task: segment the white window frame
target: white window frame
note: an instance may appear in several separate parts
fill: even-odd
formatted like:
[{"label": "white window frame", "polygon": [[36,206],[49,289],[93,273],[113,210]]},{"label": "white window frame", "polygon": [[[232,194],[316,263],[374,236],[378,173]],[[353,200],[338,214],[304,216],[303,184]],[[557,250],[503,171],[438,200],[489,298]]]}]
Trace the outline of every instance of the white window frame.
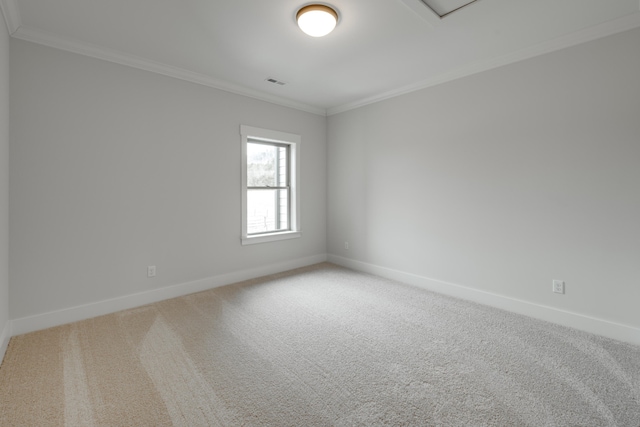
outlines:
[{"label": "white window frame", "polygon": [[[283,132],[242,125],[240,129],[241,139],[241,164],[242,206],[241,241],[242,245],[247,245],[298,238],[302,235],[300,224],[300,206],[299,165],[301,136]],[[277,231],[255,235],[249,235],[247,231],[247,147],[247,143],[253,141],[288,145],[290,153],[290,198],[289,202],[290,210],[290,230],[284,231]]]}]

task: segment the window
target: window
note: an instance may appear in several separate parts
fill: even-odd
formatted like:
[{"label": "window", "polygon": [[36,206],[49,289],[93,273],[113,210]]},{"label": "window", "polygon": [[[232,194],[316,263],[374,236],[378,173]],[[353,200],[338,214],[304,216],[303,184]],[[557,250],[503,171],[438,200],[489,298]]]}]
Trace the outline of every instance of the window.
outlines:
[{"label": "window", "polygon": [[242,245],[300,237],[298,167],[300,136],[281,132],[245,126],[241,126],[242,148]]}]

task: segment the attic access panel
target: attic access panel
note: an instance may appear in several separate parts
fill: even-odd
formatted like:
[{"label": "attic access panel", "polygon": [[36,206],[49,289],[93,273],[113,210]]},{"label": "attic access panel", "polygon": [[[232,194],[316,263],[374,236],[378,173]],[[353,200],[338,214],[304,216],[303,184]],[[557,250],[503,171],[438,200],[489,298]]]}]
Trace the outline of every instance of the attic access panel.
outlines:
[{"label": "attic access panel", "polygon": [[422,2],[441,18],[443,18],[448,15],[462,8],[478,1],[479,0],[421,0]]}]

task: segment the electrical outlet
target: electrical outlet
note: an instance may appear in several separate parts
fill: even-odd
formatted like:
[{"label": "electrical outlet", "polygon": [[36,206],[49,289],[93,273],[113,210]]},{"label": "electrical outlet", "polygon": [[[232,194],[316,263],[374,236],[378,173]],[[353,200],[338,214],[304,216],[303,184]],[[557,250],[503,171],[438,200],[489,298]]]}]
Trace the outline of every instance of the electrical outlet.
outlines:
[{"label": "electrical outlet", "polygon": [[151,278],[156,276],[156,266],[148,266],[147,275],[150,279]]},{"label": "electrical outlet", "polygon": [[552,289],[554,293],[564,294],[565,292],[565,285],[564,281],[558,280],[553,280],[553,285]]},{"label": "electrical outlet", "polygon": [[344,246],[345,250],[349,250],[349,244],[346,240],[344,243]]}]

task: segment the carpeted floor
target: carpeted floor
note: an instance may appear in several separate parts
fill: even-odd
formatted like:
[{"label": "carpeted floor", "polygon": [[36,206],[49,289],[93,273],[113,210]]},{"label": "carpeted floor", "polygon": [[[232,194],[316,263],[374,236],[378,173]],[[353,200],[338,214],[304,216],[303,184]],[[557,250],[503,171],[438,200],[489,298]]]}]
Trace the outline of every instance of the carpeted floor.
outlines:
[{"label": "carpeted floor", "polygon": [[640,426],[640,348],[433,293],[323,263],[317,266],[224,287],[106,316],[12,338],[0,374],[0,425],[5,426],[378,426]]}]

